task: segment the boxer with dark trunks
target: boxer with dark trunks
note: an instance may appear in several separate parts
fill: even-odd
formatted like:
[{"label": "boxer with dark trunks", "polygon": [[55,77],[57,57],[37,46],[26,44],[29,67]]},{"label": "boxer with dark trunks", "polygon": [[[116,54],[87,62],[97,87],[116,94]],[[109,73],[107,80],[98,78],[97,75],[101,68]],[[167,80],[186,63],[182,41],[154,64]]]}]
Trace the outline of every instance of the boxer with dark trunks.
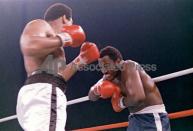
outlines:
[{"label": "boxer with dark trunks", "polygon": [[123,60],[121,53],[115,47],[107,46],[100,51],[99,65],[101,66],[101,70],[103,74],[103,78],[97,82],[94,86],[92,86],[89,92],[89,97],[91,101],[95,101],[101,98],[105,99],[107,98],[111,98],[112,108],[113,106],[114,111],[119,112],[126,108],[130,111],[129,119],[129,123],[127,131],[170,131],[170,125],[167,112],[166,112],[161,95],[155,83],[152,79],[144,70],[139,64],[131,60]]},{"label": "boxer with dark trunks", "polygon": [[[24,86],[20,90],[18,94],[17,105],[17,116],[20,126],[26,131],[64,131],[66,122],[66,105],[67,103],[65,93],[66,87],[66,83],[75,73],[78,69],[84,65],[88,64],[98,59],[99,55],[98,49],[94,43],[84,42],[86,37],[84,31],[80,26],[72,24],[72,12],[71,8],[62,3],[58,3],[50,6],[46,11],[43,19],[37,19],[30,22],[26,25],[21,36],[20,45],[24,60],[24,63],[28,78],[27,79]],[[68,47],[66,46],[75,47],[81,46],[80,53],[72,62],[68,64],[64,67],[62,66],[58,66],[57,70],[54,68],[50,68],[50,63],[56,65],[60,65],[62,61],[63,65],[65,65],[65,55],[63,47]],[[49,56],[53,56],[47,61],[46,61]]]}]

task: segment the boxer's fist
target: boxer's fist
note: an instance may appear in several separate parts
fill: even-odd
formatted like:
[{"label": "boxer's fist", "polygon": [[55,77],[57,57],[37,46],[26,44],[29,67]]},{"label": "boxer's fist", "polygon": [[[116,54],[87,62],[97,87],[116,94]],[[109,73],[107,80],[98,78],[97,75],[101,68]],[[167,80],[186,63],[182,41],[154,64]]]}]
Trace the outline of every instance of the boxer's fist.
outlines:
[{"label": "boxer's fist", "polygon": [[96,44],[88,42],[84,42],[86,43],[83,43],[80,50],[80,54],[75,59],[73,62],[79,67],[81,67],[83,65],[89,64],[95,61],[99,58],[100,54],[98,49],[96,45]]},{"label": "boxer's fist", "polygon": [[60,38],[62,45],[65,46],[77,47],[79,46],[85,41],[86,37],[84,31],[81,26],[77,25],[68,25],[70,26],[65,25],[62,29],[62,33],[57,34],[56,36]]},{"label": "boxer's fist", "polygon": [[84,31],[81,26],[77,25],[71,25],[69,26],[64,26],[62,30],[62,32],[65,32],[69,34],[72,40],[72,41],[66,43],[65,46],[77,47],[79,46],[85,41],[86,37]]},{"label": "boxer's fist", "polygon": [[91,90],[93,90],[93,93],[97,96],[99,96],[104,99],[112,97],[116,89],[117,88],[118,88],[115,84],[109,81],[105,80],[99,80],[99,82],[97,82],[92,88],[91,86]]},{"label": "boxer's fist", "polygon": [[113,109],[115,112],[119,112],[126,108],[123,101],[124,97],[123,97],[119,88],[116,88],[116,89],[113,94],[111,100],[112,105]]}]

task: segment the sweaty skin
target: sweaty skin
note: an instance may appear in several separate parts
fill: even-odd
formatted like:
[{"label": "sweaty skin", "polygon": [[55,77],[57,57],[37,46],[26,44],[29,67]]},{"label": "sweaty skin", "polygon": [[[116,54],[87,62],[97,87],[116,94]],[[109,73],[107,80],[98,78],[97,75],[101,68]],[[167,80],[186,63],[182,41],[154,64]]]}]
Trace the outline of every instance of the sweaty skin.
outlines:
[{"label": "sweaty skin", "polygon": [[142,67],[141,67],[135,62],[130,60],[123,62],[123,69],[119,75],[116,79],[118,79],[118,81],[116,80],[112,80],[112,82],[114,82],[118,84],[120,88],[122,93],[125,97],[124,100],[124,104],[127,106],[131,113],[137,112],[138,111],[148,106],[163,104],[162,98],[158,89],[151,77],[144,71]]},{"label": "sweaty skin", "polygon": [[59,59],[65,61],[65,56],[63,48],[61,48],[61,43],[58,37],[56,37],[56,34],[52,28],[46,21],[40,19],[29,22],[27,25],[26,25],[21,36],[20,43],[21,50],[23,55],[25,68],[28,75],[28,76],[34,71],[40,68],[40,66],[41,66],[48,55],[53,55],[54,60],[55,59]]},{"label": "sweaty skin", "polygon": [[[105,57],[99,59],[99,65],[103,65],[102,69],[102,73],[104,74],[102,79],[104,80],[108,80],[118,85],[121,90],[121,92],[124,97],[124,105],[128,108],[131,113],[134,113],[148,106],[163,104],[162,98],[158,89],[151,77],[146,73],[140,65],[133,61],[129,60],[120,62],[120,60],[118,63],[119,67],[120,67],[118,71],[115,71],[111,70],[111,69],[115,69],[115,65],[118,64],[112,60],[107,56],[103,56]],[[101,97],[97,96],[96,96],[92,90],[89,91],[89,96],[90,100],[95,101]],[[106,65],[111,65],[110,70],[109,68],[108,70]]]}]

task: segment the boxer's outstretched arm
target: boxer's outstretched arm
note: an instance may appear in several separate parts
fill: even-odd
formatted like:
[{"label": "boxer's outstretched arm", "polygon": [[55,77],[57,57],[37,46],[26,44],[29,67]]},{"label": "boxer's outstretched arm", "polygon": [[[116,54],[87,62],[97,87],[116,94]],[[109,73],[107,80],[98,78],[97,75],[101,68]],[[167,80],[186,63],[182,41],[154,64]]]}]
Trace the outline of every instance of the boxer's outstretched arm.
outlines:
[{"label": "boxer's outstretched arm", "polygon": [[62,45],[60,39],[57,37],[56,36],[53,30],[50,25],[43,20],[36,20],[27,24],[21,36],[20,42],[22,51],[24,54],[28,55],[32,56],[30,55],[42,56],[47,55],[52,52],[54,51]]},{"label": "boxer's outstretched arm", "polygon": [[138,104],[143,100],[145,99],[145,93],[144,91],[142,82],[140,77],[139,72],[136,67],[137,66],[139,65],[136,65],[137,63],[131,61],[127,61],[127,63],[125,65],[125,69],[124,74],[125,72],[125,76],[127,79],[125,83],[124,82],[126,89],[127,95],[128,96],[124,98],[124,103],[127,107],[130,106],[134,106]]},{"label": "boxer's outstretched arm", "polygon": [[59,72],[61,74],[65,81],[67,81],[77,72],[77,68],[73,62],[69,63],[65,68],[61,68]]},{"label": "boxer's outstretched arm", "polygon": [[95,61],[99,58],[99,51],[96,45],[96,44],[90,42],[86,42],[82,44],[79,55],[69,64],[64,68],[61,68],[59,72],[63,77],[67,82],[77,71],[78,70],[82,67]]}]

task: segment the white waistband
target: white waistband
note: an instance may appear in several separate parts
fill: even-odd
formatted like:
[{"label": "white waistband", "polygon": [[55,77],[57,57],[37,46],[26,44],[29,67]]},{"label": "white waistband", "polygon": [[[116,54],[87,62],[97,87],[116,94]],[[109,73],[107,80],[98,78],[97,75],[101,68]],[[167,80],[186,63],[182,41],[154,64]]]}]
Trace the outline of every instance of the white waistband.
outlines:
[{"label": "white waistband", "polygon": [[155,105],[146,107],[139,111],[134,113],[130,113],[131,115],[134,114],[139,114],[152,113],[167,113],[165,109],[165,108],[164,104],[159,104],[161,105]]}]

